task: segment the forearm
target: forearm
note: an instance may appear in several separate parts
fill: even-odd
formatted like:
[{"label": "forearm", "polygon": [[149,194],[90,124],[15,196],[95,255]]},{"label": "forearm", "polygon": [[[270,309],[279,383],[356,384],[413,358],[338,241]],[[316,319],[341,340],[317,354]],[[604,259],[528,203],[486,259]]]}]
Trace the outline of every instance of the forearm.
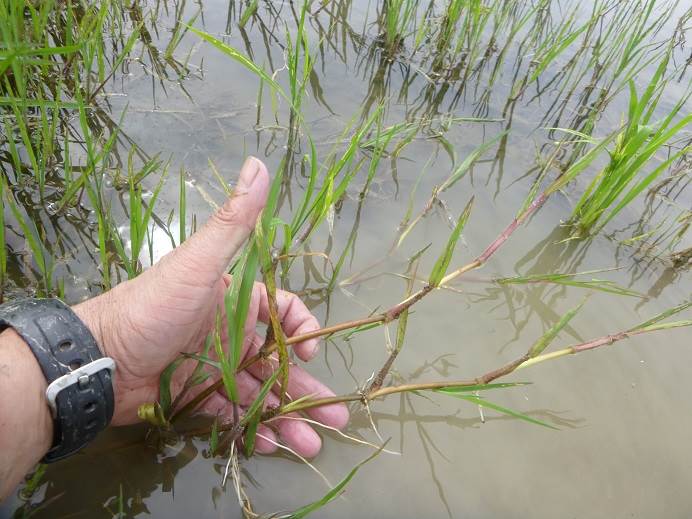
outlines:
[{"label": "forearm", "polygon": [[44,456],[51,446],[53,431],[52,419],[45,395],[46,381],[38,363],[26,343],[11,328],[0,333],[0,501],[7,497],[25,475]]}]

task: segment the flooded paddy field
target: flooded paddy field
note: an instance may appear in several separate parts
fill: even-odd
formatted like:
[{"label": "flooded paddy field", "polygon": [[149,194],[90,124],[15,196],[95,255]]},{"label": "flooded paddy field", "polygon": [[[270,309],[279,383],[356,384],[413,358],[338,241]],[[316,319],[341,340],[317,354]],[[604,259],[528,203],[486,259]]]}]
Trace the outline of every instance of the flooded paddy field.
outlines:
[{"label": "flooded paddy field", "polygon": [[[105,2],[102,19],[80,51],[21,87],[16,70],[3,88],[0,160],[3,176],[5,260],[2,290],[4,300],[27,295],[60,295],[71,304],[96,295],[152,264],[202,224],[222,202],[247,154],[261,158],[281,182],[276,216],[292,225],[307,203],[309,211],[285,244],[284,228],[277,230],[273,249],[279,287],[299,293],[324,327],[384,313],[415,291],[436,285],[407,312],[405,335],[398,319],[328,335],[308,369],[341,396],[366,392],[393,350],[401,348],[382,386],[474,379],[534,352],[531,360],[496,381],[531,383],[450,394],[416,389],[350,405],[352,419],[343,433],[320,428],[324,450],[308,464],[285,451],[269,456],[238,457],[243,490],[257,515],[294,511],[322,497],[387,440],[386,450],[361,467],[340,496],[313,514],[317,517],[690,517],[692,485],[690,347],[691,249],[690,66],[692,11],[684,2],[448,1],[179,2]],[[0,517],[67,517],[243,517],[233,478],[223,483],[228,456],[211,456],[210,434],[183,434],[211,423],[199,417],[163,434],[144,424],[109,430],[81,454],[47,468],[32,488],[0,505]],[[132,198],[153,210],[138,248],[132,235]],[[635,331],[595,349],[557,358],[539,357],[610,335]],[[472,267],[439,283],[430,282],[457,229],[461,231],[444,274]],[[70,46],[61,36],[60,7],[54,7],[50,44]],[[633,179],[618,192],[604,182],[609,172]],[[671,309],[681,310],[656,323],[646,321]],[[641,331],[664,322],[681,325]],[[531,350],[543,337],[546,350]]]}]

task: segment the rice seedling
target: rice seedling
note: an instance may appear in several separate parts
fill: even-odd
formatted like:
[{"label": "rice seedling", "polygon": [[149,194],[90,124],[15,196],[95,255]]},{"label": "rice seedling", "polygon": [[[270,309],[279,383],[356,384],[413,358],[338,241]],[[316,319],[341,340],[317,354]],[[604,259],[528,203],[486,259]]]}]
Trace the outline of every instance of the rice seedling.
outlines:
[{"label": "rice seedling", "polygon": [[395,247],[399,247],[405,238],[420,221],[427,216],[439,201],[442,194],[453,186],[465,176],[471,170],[473,166],[484,153],[495,145],[505,134],[501,134],[473,150],[460,164],[455,167],[447,178],[439,185],[435,187],[429,200],[423,209],[414,219],[409,222],[410,218],[410,209],[400,226],[401,232],[397,241]]},{"label": "rice seedling", "polygon": [[[355,245],[362,207],[372,182],[375,177],[381,159],[393,138],[399,134],[399,130],[395,127],[382,128],[382,116],[377,120],[376,136],[370,141],[361,145],[364,148],[372,148],[372,154],[365,183],[359,194],[359,203],[353,227],[346,244],[341,254],[335,263],[332,270],[332,274],[325,291],[329,293],[335,288],[339,280],[338,278],[342,268],[349,253],[353,254],[353,249]],[[308,203],[309,199],[303,202]]]},{"label": "rice seedling", "polygon": [[650,160],[665,147],[684,129],[692,122],[692,114],[684,114],[676,121],[676,117],[690,97],[690,92],[677,102],[671,111],[660,122],[652,120],[666,83],[663,78],[667,65],[667,59],[663,59],[642,95],[638,96],[634,83],[630,81],[630,100],[626,123],[615,139],[615,144],[608,163],[594,178],[584,192],[574,208],[572,218],[578,234],[598,232],[625,207],[638,196],[668,169],[687,149],[683,148],[673,153],[640,179],[640,173]]},{"label": "rice seedling", "polygon": [[[590,25],[590,21],[580,26],[576,27],[576,10],[573,10],[560,25],[555,32],[539,42],[535,50],[535,54],[530,64],[534,65],[531,75],[524,79],[521,86],[516,88],[525,88],[539,78],[549,65],[573,43]],[[519,91],[515,89],[513,95],[519,95]]]},{"label": "rice seedling", "polygon": [[4,298],[4,288],[7,272],[7,254],[5,232],[4,201],[6,189],[4,175],[0,174],[0,302],[2,302]]},{"label": "rice seedling", "polygon": [[314,61],[310,54],[305,26],[306,14],[308,13],[309,3],[304,1],[300,12],[300,16],[297,25],[297,32],[294,42],[287,32],[286,64],[288,75],[291,109],[291,119],[289,123],[289,127],[292,133],[294,131],[295,119],[300,117],[302,101],[305,95],[306,86],[311,75]]},{"label": "rice seedling", "polygon": [[21,234],[24,238],[28,249],[31,253],[33,261],[33,266],[38,270],[37,283],[39,293],[49,298],[54,292],[54,264],[52,252],[45,244],[45,240],[36,224],[35,220],[20,207],[15,200],[11,191],[8,189],[4,191],[5,198],[4,203],[10,210],[14,220],[21,230]]},{"label": "rice seedling", "polygon": [[[472,70],[477,69],[476,63],[484,60],[489,50],[493,48],[497,31],[507,20],[508,11],[496,1],[486,2],[479,0],[468,2],[461,0],[449,0],[440,21],[435,38],[435,54],[432,64],[433,71],[439,72],[446,67],[453,69],[459,59],[465,64],[464,73],[459,75],[464,83],[468,80]],[[494,26],[489,36],[486,30],[492,19]],[[487,43],[483,44],[483,38]]]},{"label": "rice seedling", "polygon": [[258,8],[258,0],[250,0],[243,10],[238,23],[238,27],[244,28],[248,22],[255,14]]},{"label": "rice seedling", "polygon": [[401,48],[406,37],[413,32],[412,26],[416,19],[416,15],[418,8],[418,0],[386,0],[382,5],[382,30],[385,49],[388,53],[393,54]]},{"label": "rice seedling", "polygon": [[357,153],[369,131],[380,115],[382,107],[378,107],[370,116],[351,136],[343,153],[338,157],[336,148],[331,152],[326,161],[328,165],[323,175],[322,186],[318,191],[315,184],[319,173],[317,158],[314,145],[311,149],[310,163],[311,167],[310,182],[305,192],[300,208],[295,214],[290,225],[290,232],[286,240],[289,247],[294,247],[305,242],[316,229],[328,216],[333,209],[334,205],[343,195],[359,169],[360,163],[353,164]]},{"label": "rice seedling", "polygon": [[660,5],[654,0],[648,0],[643,3],[631,3],[614,10],[608,2],[598,2],[594,4],[587,30],[583,33],[582,42],[564,66],[538,90],[534,98],[538,97],[549,88],[556,88],[561,94],[542,120],[546,121],[556,113],[561,116],[567,110],[570,100],[582,89],[578,101],[579,110],[586,113],[575,118],[569,127],[589,133],[593,130],[593,114],[602,113],[606,106],[635,78],[646,68],[665,59],[669,59],[674,43],[684,34],[685,19],[691,15],[689,11],[680,17],[676,30],[664,41],[653,40],[661,31],[671,12],[676,9],[678,1],[665,5]]},{"label": "rice seedling", "polygon": [[634,291],[620,286],[611,281],[595,278],[585,281],[574,279],[577,276],[586,276],[602,272],[605,270],[594,270],[569,274],[541,274],[526,276],[519,276],[508,278],[499,278],[494,281],[500,284],[528,284],[539,283],[554,284],[584,288],[606,292],[625,296],[642,297],[641,294]]},{"label": "rice seedling", "polygon": [[[138,181],[133,160],[133,153],[131,152],[128,158],[128,184],[129,211],[128,246],[118,230],[114,229],[110,236],[123,266],[127,273],[129,279],[133,278],[142,271],[141,256],[155,205],[167,173],[167,165],[163,170],[158,183],[154,189],[148,202],[145,202],[141,181]],[[155,158],[143,166],[143,171],[145,172],[157,169],[160,164]],[[153,258],[149,259],[153,264]]]}]

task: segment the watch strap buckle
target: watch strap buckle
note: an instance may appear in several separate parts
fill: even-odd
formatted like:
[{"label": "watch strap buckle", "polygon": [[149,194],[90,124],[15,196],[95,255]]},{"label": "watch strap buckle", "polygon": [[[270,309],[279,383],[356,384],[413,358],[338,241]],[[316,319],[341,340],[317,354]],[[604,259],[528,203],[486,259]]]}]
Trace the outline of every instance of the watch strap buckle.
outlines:
[{"label": "watch strap buckle", "polygon": [[80,367],[56,379],[48,385],[45,395],[53,417],[57,417],[57,409],[56,398],[60,392],[76,384],[80,387],[84,387],[88,384],[90,377],[105,369],[109,370],[111,377],[115,370],[115,363],[113,359],[109,357],[102,357]]}]

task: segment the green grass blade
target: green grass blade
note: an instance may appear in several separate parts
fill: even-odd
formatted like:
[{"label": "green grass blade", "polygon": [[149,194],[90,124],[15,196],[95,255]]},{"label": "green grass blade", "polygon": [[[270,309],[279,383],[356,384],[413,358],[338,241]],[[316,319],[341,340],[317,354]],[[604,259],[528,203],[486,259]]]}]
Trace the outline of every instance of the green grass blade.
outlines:
[{"label": "green grass blade", "polygon": [[216,327],[214,333],[214,346],[217,357],[221,364],[221,369],[222,379],[228,399],[232,402],[238,402],[239,398],[235,375],[236,370],[232,366],[227,354],[224,350],[221,340],[221,316],[217,314]]},{"label": "green grass blade", "polygon": [[642,328],[642,331],[649,331],[666,330],[675,328],[692,326],[692,320],[684,320],[680,321],[671,322],[663,323],[659,323],[655,324]]},{"label": "green grass blade", "polygon": [[445,182],[440,187],[439,192],[443,192],[450,188],[460,180],[470,169],[483,154],[493,146],[507,134],[509,130],[505,130],[489,141],[475,148],[455,169]]},{"label": "green grass blade", "polygon": [[235,317],[240,324],[235,330],[234,347],[232,354],[233,365],[236,369],[240,361],[240,357],[244,341],[244,324],[247,319],[251,297],[254,286],[255,278],[258,262],[257,245],[253,242],[248,245],[249,249],[247,258],[242,273],[242,279],[239,291],[237,303],[235,311]]},{"label": "green grass blade", "polygon": [[572,165],[549,186],[546,190],[546,194],[550,195],[566,186],[570,182],[578,175],[591,165],[610,142],[614,139],[616,134],[613,133],[605,137],[579,160]]},{"label": "green grass blade", "polygon": [[[665,171],[669,168],[672,163],[685,153],[689,151],[687,147],[686,149],[681,150],[662,163],[644,178],[629,190],[616,206],[612,209],[599,225],[599,229],[603,227],[627,205],[635,198]],[[691,117],[688,121],[692,121]]]},{"label": "green grass blade", "polygon": [[5,231],[4,206],[4,200],[6,187],[4,174],[0,174],[0,299],[1,301],[4,293],[3,289],[4,285],[7,267],[7,255]]},{"label": "green grass blade", "polygon": [[281,369],[277,369],[263,384],[257,396],[247,410],[244,417],[241,421],[241,425],[245,425],[249,423],[250,419],[259,411],[261,411],[264,401],[269,392],[276,382],[281,372]]},{"label": "green grass blade", "polygon": [[179,357],[167,366],[160,375],[159,384],[159,403],[163,411],[164,416],[168,418],[170,416],[172,400],[171,395],[171,384],[172,378],[175,372],[185,359],[184,357]]},{"label": "green grass blade", "polygon": [[243,10],[241,17],[238,23],[240,28],[244,28],[247,23],[252,16],[256,13],[258,6],[258,0],[252,0],[250,4]]},{"label": "green grass blade", "polygon": [[688,301],[666,310],[643,322],[628,330],[629,331],[636,331],[646,329],[654,325],[667,318],[684,311],[691,307],[692,307],[692,301]]},{"label": "green grass blade", "polygon": [[434,287],[437,287],[445,275],[452,258],[456,244],[465,225],[469,217],[474,200],[473,196],[467,204],[464,210],[460,216],[455,227],[450,236],[447,244],[444,250],[436,262],[429,277],[429,284]]},{"label": "green grass blade", "polygon": [[185,241],[186,237],[186,187],[184,175],[184,170],[181,168],[179,176],[179,245]]},{"label": "green grass blade", "polygon": [[210,451],[212,455],[216,453],[218,448],[219,442],[219,421],[216,417],[213,422],[210,434],[209,445]]},{"label": "green grass blade", "polygon": [[386,446],[386,442],[381,447],[370,456],[356,465],[344,478],[320,499],[303,507],[284,517],[287,519],[302,519],[310,514],[319,510],[339,496],[361,467],[379,455]]},{"label": "green grass blade", "polygon": [[533,358],[534,357],[541,354],[545,349],[556,337],[559,333],[571,320],[579,311],[582,307],[586,300],[586,298],[575,307],[564,314],[555,325],[552,326],[543,336],[539,338],[529,350],[529,357]]},{"label": "green grass blade", "polygon": [[249,418],[246,429],[244,439],[244,444],[246,456],[249,457],[253,455],[256,438],[257,430],[260,422],[261,414],[261,405],[256,412]]},{"label": "green grass blade", "polygon": [[446,393],[450,396],[468,401],[475,404],[498,412],[521,420],[530,423],[552,429],[557,430],[559,428],[540,420],[536,419],[517,411],[493,403],[476,396],[470,395],[465,395],[450,393]]},{"label": "green grass blade", "polygon": [[529,382],[508,382],[506,383],[474,384],[475,385],[461,386],[451,386],[434,390],[441,393],[453,393],[451,394],[482,391],[496,389],[501,389],[526,386],[532,384]]},{"label": "green grass blade", "polygon": [[279,85],[273,78],[251,60],[234,48],[217,39],[205,32],[188,25],[189,30],[196,34],[201,38],[209,43],[259,77],[268,84],[283,97],[290,102],[290,98],[285,94]]},{"label": "green grass blade", "polygon": [[552,61],[570,45],[574,42],[579,35],[586,30],[590,22],[587,22],[574,32],[565,37],[559,44],[552,46],[544,59],[542,59],[529,79],[525,84],[531,84],[539,77]]},{"label": "green grass blade", "polygon": [[637,297],[644,297],[643,295],[633,290],[622,287],[611,281],[594,278],[587,281],[582,281],[573,279],[578,276],[584,276],[607,271],[613,269],[599,269],[569,274],[563,273],[547,274],[543,274],[524,276],[517,276],[509,278],[499,278],[494,281],[500,284],[518,284],[549,283],[584,288],[626,296]]}]

